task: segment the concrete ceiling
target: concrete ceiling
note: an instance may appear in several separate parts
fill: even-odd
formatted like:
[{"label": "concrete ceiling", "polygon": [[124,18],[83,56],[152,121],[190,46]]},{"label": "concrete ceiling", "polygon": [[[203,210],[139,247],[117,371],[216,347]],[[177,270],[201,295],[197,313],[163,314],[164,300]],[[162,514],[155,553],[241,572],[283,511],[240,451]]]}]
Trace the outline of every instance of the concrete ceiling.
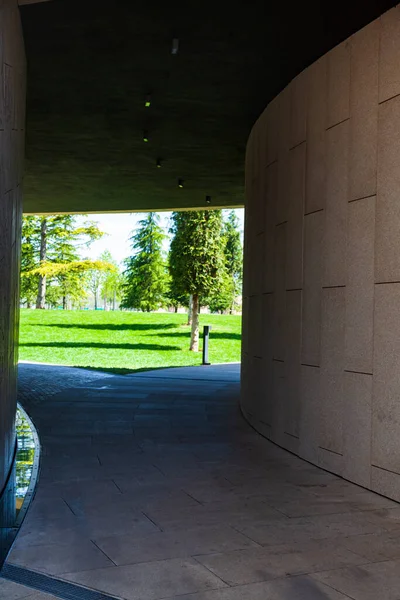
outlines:
[{"label": "concrete ceiling", "polygon": [[[87,212],[159,210],[243,205],[244,155],[247,136],[253,123],[270,99],[300,71],[333,46],[396,3],[389,0],[364,0],[363,4],[319,1],[272,3],[259,0],[230,2],[202,0],[171,1],[95,0],[56,0],[21,7],[28,63],[27,154],[25,186],[25,212]],[[173,38],[179,38],[179,52],[173,56],[171,49]],[[144,107],[149,93],[152,106]],[[183,188],[178,187],[178,179],[183,179]],[[211,196],[211,204],[206,204],[206,196]],[[149,141],[143,141],[145,131]]]}]

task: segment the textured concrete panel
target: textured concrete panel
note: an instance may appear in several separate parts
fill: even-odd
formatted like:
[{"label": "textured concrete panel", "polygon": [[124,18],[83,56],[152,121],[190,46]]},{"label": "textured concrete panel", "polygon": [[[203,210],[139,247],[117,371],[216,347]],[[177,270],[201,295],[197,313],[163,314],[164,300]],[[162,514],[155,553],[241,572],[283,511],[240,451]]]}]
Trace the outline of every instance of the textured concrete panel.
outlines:
[{"label": "textured concrete panel", "polygon": [[378,115],[378,79],[379,37],[380,23],[378,19],[354,35],[351,41],[351,73],[350,96],[350,133],[349,200],[366,197],[376,193],[376,178]]},{"label": "textured concrete panel", "polygon": [[400,497],[400,474],[388,471],[372,466],[371,469],[371,486],[373,490],[383,495],[393,499],[397,501]]},{"label": "textured concrete panel", "polygon": [[278,163],[275,162],[268,167],[265,174],[266,186],[266,195],[265,218],[264,229],[265,233],[264,238],[264,251],[265,261],[264,265],[263,290],[264,293],[272,292],[274,288],[274,247],[275,225],[275,220],[276,208],[278,200]]},{"label": "textured concrete panel", "polygon": [[346,290],[345,362],[345,369],[372,374],[373,340],[374,271],[375,210],[375,195],[373,197],[350,203],[348,207],[347,273]]},{"label": "textured concrete panel", "polygon": [[381,20],[380,53],[379,76],[379,103],[400,94],[400,72],[399,68],[400,58],[400,8],[396,7],[382,15]]},{"label": "textured concrete panel", "polygon": [[307,106],[308,84],[308,70],[304,71],[293,80],[290,86],[291,94],[290,123],[290,132],[289,143],[291,148],[305,141],[306,137],[306,124]]},{"label": "textured concrete panel", "polygon": [[318,462],[319,430],[320,422],[319,417],[320,393],[320,369],[316,367],[302,366],[301,369],[300,394],[301,413],[299,430],[300,438],[300,455],[306,459],[316,463]]},{"label": "textured concrete panel", "polygon": [[343,429],[343,450],[344,460],[343,477],[367,488],[371,487],[371,427],[372,405],[372,376],[358,373],[344,373],[343,404],[344,408]]},{"label": "textured concrete panel", "polygon": [[278,200],[278,185],[279,181],[278,178],[279,174],[278,169],[278,163],[274,163],[266,168],[265,175],[266,202],[264,216],[265,220],[264,227],[264,231],[270,231],[276,223],[276,215]]},{"label": "textured concrete panel", "polygon": [[375,282],[387,282],[400,281],[400,253],[398,249],[398,242],[400,235],[400,204],[399,200],[400,178],[399,158],[400,154],[400,96],[386,102],[379,107],[378,154],[378,179],[377,190],[376,225]]},{"label": "textured concrete panel", "polygon": [[319,430],[320,434],[319,445],[323,448],[338,453],[342,453],[342,423],[344,418],[343,389],[344,343],[345,307],[345,288],[340,288],[323,289],[322,314],[321,361],[320,414]]},{"label": "textured concrete panel", "polygon": [[287,231],[286,224],[275,227],[275,269],[274,292],[274,321],[273,325],[274,331],[274,337],[273,356],[275,359],[284,360],[285,356],[285,283],[286,261],[286,252],[287,242],[286,244]]},{"label": "textured concrete panel", "polygon": [[275,207],[275,224],[281,224],[287,220],[289,182],[287,173],[290,143],[290,137],[292,118],[291,113],[292,83],[279,95],[279,124],[278,147],[277,179],[278,183],[277,188],[277,201]]},{"label": "textured concrete panel", "polygon": [[304,212],[306,148],[305,144],[300,144],[290,151],[289,156],[289,186],[288,209],[287,238],[286,289],[300,289],[302,286],[303,274],[303,216]]},{"label": "textured concrete panel", "polygon": [[303,332],[302,339],[302,363],[309,365],[320,365],[321,308],[322,259],[322,249],[324,225],[324,211],[307,215],[304,219],[304,282],[303,295],[302,328]]},{"label": "textured concrete panel", "polygon": [[331,127],[349,118],[350,71],[350,61],[349,42],[345,41],[328,53],[328,102],[327,127]]},{"label": "textured concrete panel", "polygon": [[301,354],[301,325],[302,303],[302,290],[286,291],[286,357],[285,361],[286,373],[285,421],[284,426],[284,432],[292,436],[299,436],[300,407],[300,399],[299,395],[301,368],[300,364]]},{"label": "textured concrete panel", "polygon": [[400,322],[399,317],[400,295],[400,284],[375,285],[374,338],[374,365],[372,432],[372,464],[393,471],[400,473],[400,405],[399,400],[400,378],[399,360],[400,350]]},{"label": "textured concrete panel", "polygon": [[271,408],[271,439],[276,443],[282,445],[286,418],[285,410],[287,401],[287,389],[286,366],[284,362],[277,361],[273,361],[272,365],[273,387],[273,402]]},{"label": "textured concrete panel", "polygon": [[328,450],[324,448],[318,447],[318,457],[317,464],[322,468],[328,471],[333,472],[341,476],[343,469],[343,464],[344,460],[342,455]]},{"label": "textured concrete panel", "polygon": [[261,313],[258,317],[262,326],[261,329],[261,333],[263,342],[262,353],[263,358],[267,359],[272,363],[273,355],[273,343],[274,321],[274,294],[263,294],[260,301],[261,303],[260,307]]},{"label": "textured concrete panel", "polygon": [[249,345],[249,321],[248,323],[249,315],[249,304],[250,304],[248,296],[243,296],[242,301],[242,352],[248,353]]},{"label": "textured concrete panel", "polygon": [[250,282],[249,295],[253,295],[260,294],[264,289],[263,278],[259,274],[264,272],[264,261],[265,257],[264,248],[264,234],[259,234],[249,239],[249,250],[248,254],[250,262],[250,270],[249,274],[250,278]]},{"label": "textured concrete panel", "polygon": [[309,87],[307,113],[307,162],[306,185],[306,199],[305,212],[308,213],[321,209],[325,207],[325,183],[326,175],[325,152],[325,144],[327,113],[327,57],[325,56],[310,67],[309,72]]},{"label": "textured concrete panel", "polygon": [[323,286],[334,286],[345,285],[346,279],[346,241],[347,209],[348,177],[348,120],[327,131],[327,174],[325,228],[325,253]]},{"label": "textured concrete panel", "polygon": [[267,149],[266,160],[267,166],[278,160],[278,147],[279,125],[278,113],[279,107],[279,97],[277,97],[269,104],[266,110],[267,112]]},{"label": "textured concrete panel", "polygon": [[263,353],[263,338],[262,340],[263,326],[262,319],[263,319],[261,299],[262,299],[262,295],[257,295],[249,297],[249,350],[252,355],[258,357],[262,357]]}]

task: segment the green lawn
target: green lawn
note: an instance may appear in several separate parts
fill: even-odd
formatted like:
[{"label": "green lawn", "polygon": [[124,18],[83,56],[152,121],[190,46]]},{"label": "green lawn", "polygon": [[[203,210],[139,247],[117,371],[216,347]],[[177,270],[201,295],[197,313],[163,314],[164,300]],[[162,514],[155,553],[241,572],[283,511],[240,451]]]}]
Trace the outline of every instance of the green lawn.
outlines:
[{"label": "green lawn", "polygon": [[[22,309],[21,314],[20,343],[19,359],[23,360],[92,368],[123,373],[138,370],[164,367],[196,365],[201,364],[201,352],[197,353],[189,352],[190,329],[185,325],[187,317],[183,314],[174,314],[86,311],[40,311]],[[209,358],[212,363],[240,361],[241,331],[241,317],[226,315],[200,315],[200,325],[212,325]]]}]

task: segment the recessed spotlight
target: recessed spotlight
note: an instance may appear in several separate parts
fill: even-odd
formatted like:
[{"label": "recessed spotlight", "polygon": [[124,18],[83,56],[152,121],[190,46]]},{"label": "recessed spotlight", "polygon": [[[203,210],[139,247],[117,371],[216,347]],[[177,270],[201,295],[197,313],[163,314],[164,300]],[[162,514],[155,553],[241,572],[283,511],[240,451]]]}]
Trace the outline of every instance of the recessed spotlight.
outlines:
[{"label": "recessed spotlight", "polygon": [[179,40],[178,38],[174,38],[172,41],[171,54],[173,55],[177,55],[179,50]]},{"label": "recessed spotlight", "polygon": [[161,168],[162,164],[161,160],[159,157],[156,162],[156,164],[157,168]]},{"label": "recessed spotlight", "polygon": [[143,133],[143,141],[147,143],[148,141],[149,143],[149,138],[148,131],[144,130]]},{"label": "recessed spotlight", "polygon": [[184,181],[182,180],[184,179],[178,179],[178,186],[179,188],[183,188]]},{"label": "recessed spotlight", "polygon": [[145,101],[145,107],[148,108],[151,106],[151,95],[149,94],[147,94]]},{"label": "recessed spotlight", "polygon": [[209,204],[211,203],[211,196],[206,196],[206,203]]}]

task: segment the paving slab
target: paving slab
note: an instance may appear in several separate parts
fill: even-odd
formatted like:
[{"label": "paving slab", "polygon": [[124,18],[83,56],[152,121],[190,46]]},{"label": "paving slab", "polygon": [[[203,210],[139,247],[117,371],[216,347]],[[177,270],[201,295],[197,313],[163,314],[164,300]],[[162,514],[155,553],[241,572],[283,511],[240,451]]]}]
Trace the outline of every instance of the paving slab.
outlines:
[{"label": "paving slab", "polygon": [[[80,369],[35,365],[20,365],[20,399],[38,427],[43,450],[41,474],[37,493],[10,555],[9,562],[127,600],[301,600],[367,600],[381,596],[386,600],[400,600],[400,506],[313,466],[262,438],[245,422],[239,410],[240,370],[237,364],[206,367],[177,368],[120,376],[89,372]],[[0,597],[9,600],[49,600],[42,593],[0,580]]]}]

